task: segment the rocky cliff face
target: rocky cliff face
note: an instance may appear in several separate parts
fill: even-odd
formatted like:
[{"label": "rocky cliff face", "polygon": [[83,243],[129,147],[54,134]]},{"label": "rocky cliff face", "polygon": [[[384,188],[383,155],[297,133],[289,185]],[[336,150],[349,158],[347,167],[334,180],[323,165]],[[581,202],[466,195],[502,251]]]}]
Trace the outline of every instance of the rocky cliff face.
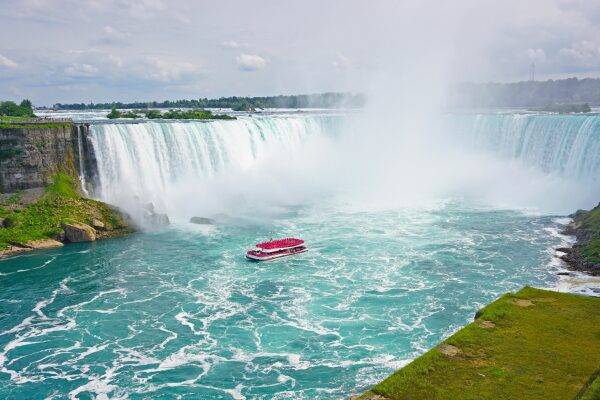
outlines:
[{"label": "rocky cliff face", "polygon": [[95,175],[95,159],[93,155],[93,149],[87,138],[88,125],[67,123],[46,123],[46,124],[19,126],[0,129],[0,192],[9,193],[20,190],[46,186],[50,181],[52,174],[58,171],[69,171],[85,177],[87,182],[92,182]]}]

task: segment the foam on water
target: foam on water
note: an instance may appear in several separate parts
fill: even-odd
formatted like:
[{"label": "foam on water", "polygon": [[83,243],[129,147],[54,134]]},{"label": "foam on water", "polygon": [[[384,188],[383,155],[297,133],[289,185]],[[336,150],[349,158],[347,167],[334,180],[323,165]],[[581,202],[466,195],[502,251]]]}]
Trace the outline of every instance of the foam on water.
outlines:
[{"label": "foam on water", "polygon": [[[92,138],[100,172],[96,196],[132,210],[150,200],[176,222],[165,230],[138,234],[123,239],[72,245],[0,261],[0,398],[140,399],[144,398],[285,399],[334,399],[360,392],[471,321],[476,311],[502,293],[528,285],[581,291],[576,274],[557,280],[556,273],[564,270],[554,250],[573,240],[559,233],[568,220],[538,212],[529,213],[463,201],[447,194],[410,208],[361,207],[341,196],[314,198],[328,180],[319,181],[325,165],[340,166],[321,154],[343,146],[337,140],[346,124],[341,116],[291,116],[243,117],[236,121],[121,124],[93,125]],[[597,136],[597,122],[565,122],[559,118],[506,116],[496,127],[496,117],[469,116],[470,120],[454,120],[459,145],[521,163],[541,174],[596,188],[598,160],[576,143],[594,147]],[[300,236],[308,241],[310,252],[266,264],[247,262],[243,256],[246,247],[271,236]],[[229,213],[210,228],[186,223],[193,214],[225,212]],[[568,139],[560,140],[550,124],[570,125]],[[263,183],[283,189],[265,197]]]},{"label": "foam on water", "polygon": [[[356,213],[310,208],[290,210],[264,225],[220,224],[210,233],[177,229],[92,244],[77,244],[27,257],[1,261],[1,270],[28,269],[15,276],[1,276],[3,288],[0,301],[10,318],[0,319],[1,393],[4,397],[37,395],[79,398],[141,398],[149,396],[204,398],[338,398],[364,389],[470,321],[478,308],[501,293],[528,284],[551,287],[557,279],[546,265],[554,257],[547,249],[560,245],[563,239],[548,232],[561,226],[551,217],[525,215],[519,212],[470,208],[460,204],[449,203],[438,209]],[[275,229],[283,234],[294,232],[306,238],[312,250],[306,254],[268,264],[247,263],[243,258],[243,249]],[[59,260],[41,269],[33,269],[52,258]]]}]

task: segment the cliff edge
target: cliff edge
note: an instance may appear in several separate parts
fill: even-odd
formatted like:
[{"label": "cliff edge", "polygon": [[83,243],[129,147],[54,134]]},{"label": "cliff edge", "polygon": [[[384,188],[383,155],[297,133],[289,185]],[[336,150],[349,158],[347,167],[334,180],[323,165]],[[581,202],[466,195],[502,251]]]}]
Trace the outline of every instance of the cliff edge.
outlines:
[{"label": "cliff edge", "polygon": [[129,218],[119,210],[104,203],[87,198],[83,194],[91,190],[93,185],[87,188],[82,187],[82,182],[93,182],[95,162],[92,146],[87,139],[88,126],[65,121],[53,121],[32,119],[25,122],[0,120],[0,258],[24,251],[57,247],[69,242],[93,241],[97,239],[123,235],[134,231]]}]

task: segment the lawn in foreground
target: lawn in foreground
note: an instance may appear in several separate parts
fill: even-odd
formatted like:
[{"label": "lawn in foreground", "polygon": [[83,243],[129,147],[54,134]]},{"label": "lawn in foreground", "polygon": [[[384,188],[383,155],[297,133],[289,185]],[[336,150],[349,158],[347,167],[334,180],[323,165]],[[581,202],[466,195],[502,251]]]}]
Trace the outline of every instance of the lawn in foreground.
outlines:
[{"label": "lawn in foreground", "polygon": [[526,287],[515,294],[506,294],[478,312],[475,321],[383,381],[364,394],[360,399],[453,399],[544,399],[600,399],[597,374],[600,369],[600,298],[554,292]]}]

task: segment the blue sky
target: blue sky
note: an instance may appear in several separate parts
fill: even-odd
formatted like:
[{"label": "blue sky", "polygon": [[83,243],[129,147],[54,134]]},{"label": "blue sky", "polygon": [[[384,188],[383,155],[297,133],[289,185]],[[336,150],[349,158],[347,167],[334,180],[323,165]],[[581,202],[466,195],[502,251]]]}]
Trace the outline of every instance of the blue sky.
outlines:
[{"label": "blue sky", "polygon": [[436,79],[440,81],[507,81],[527,79],[530,64],[535,61],[538,77],[597,76],[600,69],[600,2],[555,0],[503,1],[353,1],[176,1],[146,0],[138,1],[104,0],[77,1],[67,0],[0,0],[0,99],[29,97],[38,105],[68,102],[154,100],[242,95],[261,95],[341,91],[368,91],[377,79],[388,80],[405,73],[417,79]]}]

